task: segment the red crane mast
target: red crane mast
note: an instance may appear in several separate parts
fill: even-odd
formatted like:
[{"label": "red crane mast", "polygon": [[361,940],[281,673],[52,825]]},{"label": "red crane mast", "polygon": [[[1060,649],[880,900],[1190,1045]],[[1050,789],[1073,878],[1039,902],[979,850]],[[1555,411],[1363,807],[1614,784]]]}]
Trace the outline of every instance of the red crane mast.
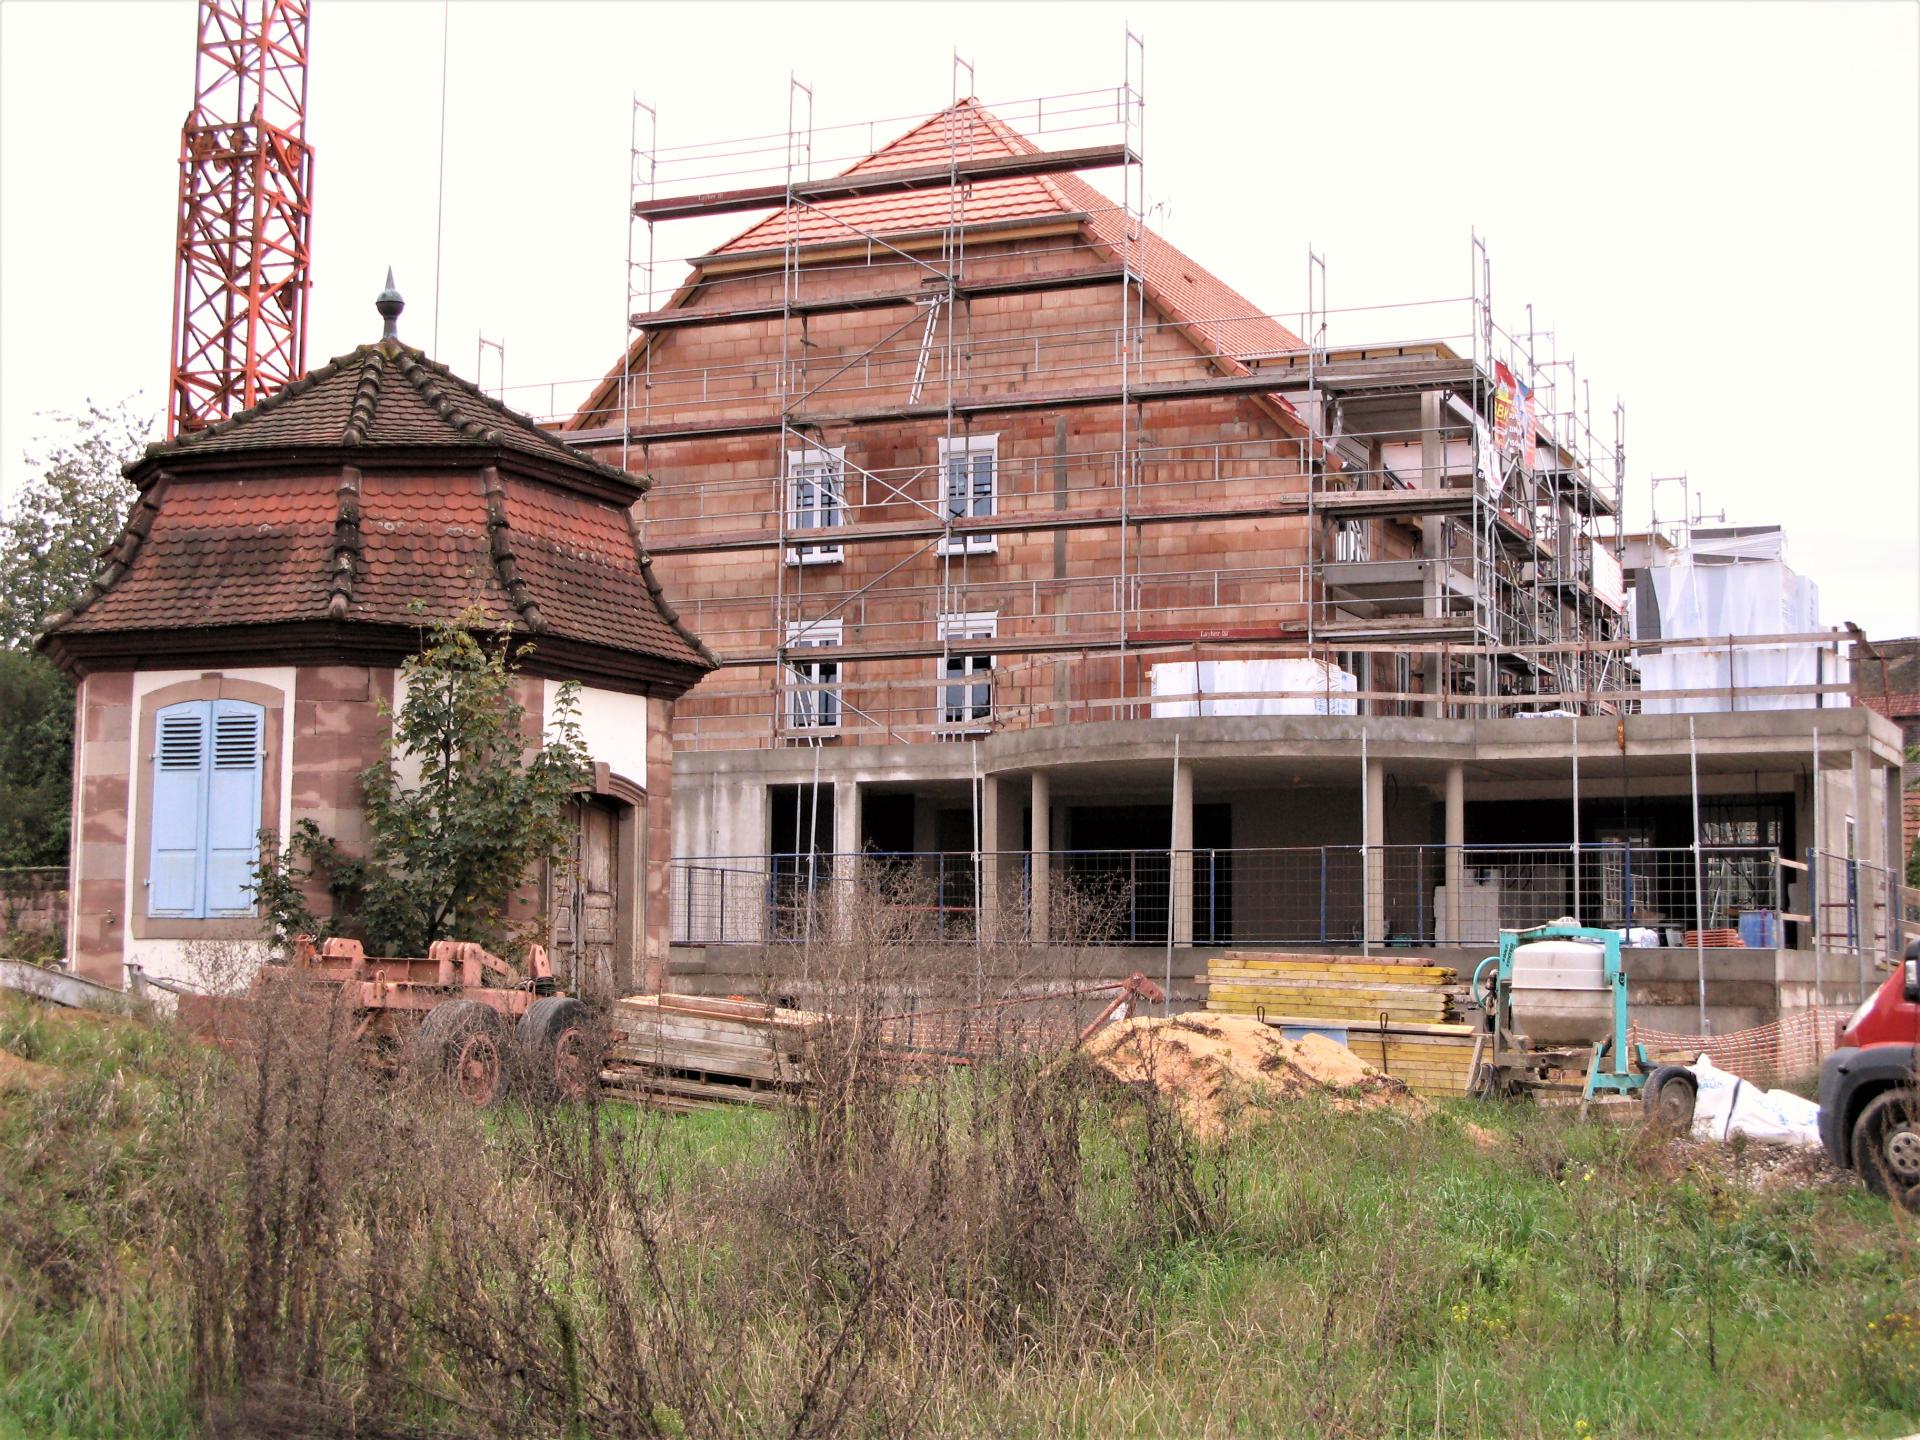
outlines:
[{"label": "red crane mast", "polygon": [[167,434],[198,429],[255,404],[304,372],[306,315],[310,284],[313,152],[304,139],[310,0],[201,0],[198,9],[194,103],[182,130]]}]

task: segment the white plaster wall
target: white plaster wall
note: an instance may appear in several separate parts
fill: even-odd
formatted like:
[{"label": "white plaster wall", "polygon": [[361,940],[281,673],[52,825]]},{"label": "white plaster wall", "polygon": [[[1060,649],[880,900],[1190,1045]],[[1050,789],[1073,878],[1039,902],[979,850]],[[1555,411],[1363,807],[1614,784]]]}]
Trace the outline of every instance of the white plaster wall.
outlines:
[{"label": "white plaster wall", "polygon": [[[124,963],[140,965],[147,974],[203,986],[213,977],[199,973],[207,962],[248,972],[265,958],[265,946],[252,942],[135,939],[132,932],[133,907],[146,905],[146,893],[135,888],[135,837],[139,832],[141,797],[140,774],[149,757],[138,753],[131,755],[126,860],[127,911],[122,918]],[[284,708],[281,739],[279,813],[283,828],[292,811],[293,772],[291,749],[294,724],[295,668],[283,667],[223,668],[217,672],[225,678],[256,683],[282,691]],[[188,670],[140,671],[133,676],[132,746],[140,744],[140,718],[145,696],[160,688],[213,673],[202,667]]]},{"label": "white plaster wall", "polygon": [[[640,696],[580,685],[577,689],[581,734],[593,761],[606,764],[611,772],[644,789],[647,777],[647,698]],[[563,682],[546,680],[543,685],[543,721],[550,722],[555,712],[556,698]]]}]

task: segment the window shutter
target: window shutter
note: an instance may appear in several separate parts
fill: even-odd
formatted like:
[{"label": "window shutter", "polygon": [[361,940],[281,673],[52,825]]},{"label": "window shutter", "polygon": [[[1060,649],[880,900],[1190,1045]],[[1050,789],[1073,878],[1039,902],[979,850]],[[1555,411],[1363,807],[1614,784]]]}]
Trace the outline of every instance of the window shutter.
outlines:
[{"label": "window shutter", "polygon": [[156,716],[156,750],[154,758],[150,836],[148,914],[159,917],[190,917],[200,914],[203,877],[201,842],[208,760],[209,702],[199,701],[167,707]]},{"label": "window shutter", "polygon": [[262,794],[264,712],[261,707],[243,702],[222,700],[212,702],[212,756],[207,813],[205,914],[212,917],[254,914],[252,869],[258,857]]}]

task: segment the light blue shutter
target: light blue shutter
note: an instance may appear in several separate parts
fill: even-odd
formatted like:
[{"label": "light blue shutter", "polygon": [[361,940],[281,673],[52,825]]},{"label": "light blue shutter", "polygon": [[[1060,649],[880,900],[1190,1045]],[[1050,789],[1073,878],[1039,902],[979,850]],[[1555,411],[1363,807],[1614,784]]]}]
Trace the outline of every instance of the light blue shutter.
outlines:
[{"label": "light blue shutter", "polygon": [[205,810],[210,702],[198,701],[167,707],[156,716],[156,745],[153,774],[148,914],[158,917],[192,917],[201,914],[203,875],[203,819]]},{"label": "light blue shutter", "polygon": [[262,795],[262,746],[264,713],[261,706],[221,699],[212,703],[212,757],[206,827],[205,914],[210,917],[254,914],[252,868],[258,858]]}]

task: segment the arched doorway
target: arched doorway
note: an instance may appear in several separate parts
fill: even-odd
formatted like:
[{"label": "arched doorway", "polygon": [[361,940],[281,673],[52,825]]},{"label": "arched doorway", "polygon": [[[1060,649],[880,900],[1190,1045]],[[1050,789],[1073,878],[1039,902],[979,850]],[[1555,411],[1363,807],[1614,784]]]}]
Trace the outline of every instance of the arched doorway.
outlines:
[{"label": "arched doorway", "polygon": [[568,858],[548,876],[548,912],[553,927],[552,963],[564,989],[586,998],[607,998],[633,992],[641,986],[641,929],[638,921],[645,898],[645,791],[596,764],[593,790],[575,793],[571,844]]}]

